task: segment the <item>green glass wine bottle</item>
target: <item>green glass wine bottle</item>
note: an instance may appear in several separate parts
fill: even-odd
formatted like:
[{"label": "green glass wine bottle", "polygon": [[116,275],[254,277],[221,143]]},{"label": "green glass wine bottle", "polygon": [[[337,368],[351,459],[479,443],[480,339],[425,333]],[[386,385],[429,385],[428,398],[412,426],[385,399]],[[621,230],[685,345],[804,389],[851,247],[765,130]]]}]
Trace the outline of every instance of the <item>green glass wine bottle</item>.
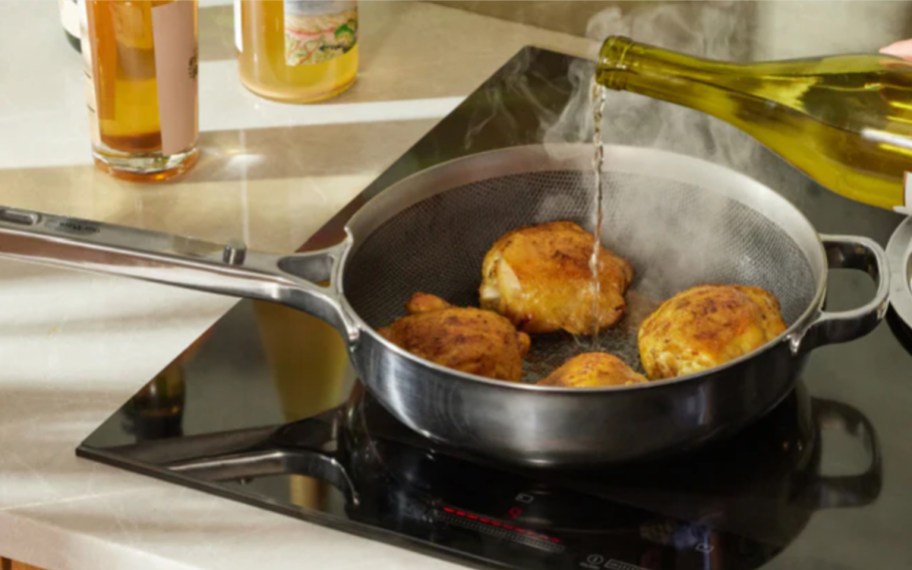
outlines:
[{"label": "green glass wine bottle", "polygon": [[912,207],[912,62],[881,54],[842,55],[807,59],[738,64],[697,58],[614,36],[604,42],[597,67],[597,82],[610,89],[624,90],[682,105],[714,116],[746,132],[825,187],[851,199],[884,208]]}]

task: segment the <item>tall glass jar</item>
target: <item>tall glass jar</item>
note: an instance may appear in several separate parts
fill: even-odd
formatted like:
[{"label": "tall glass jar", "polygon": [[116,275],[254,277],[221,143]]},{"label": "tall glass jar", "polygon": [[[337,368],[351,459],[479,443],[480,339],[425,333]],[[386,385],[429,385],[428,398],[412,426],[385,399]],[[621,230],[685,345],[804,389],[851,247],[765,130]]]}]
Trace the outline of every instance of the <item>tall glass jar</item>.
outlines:
[{"label": "tall glass jar", "polygon": [[87,95],[93,139],[93,152],[96,164],[102,169],[122,178],[141,181],[165,180],[185,171],[197,160],[198,118],[198,84],[197,80],[198,14],[197,0],[86,0],[87,17],[82,49],[86,65]]},{"label": "tall glass jar", "polygon": [[302,103],[318,101],[335,96],[350,87],[355,81],[358,67],[358,4],[351,0],[234,0],[240,3],[240,32],[237,36],[240,76],[243,83],[249,90],[263,97],[283,102]]}]

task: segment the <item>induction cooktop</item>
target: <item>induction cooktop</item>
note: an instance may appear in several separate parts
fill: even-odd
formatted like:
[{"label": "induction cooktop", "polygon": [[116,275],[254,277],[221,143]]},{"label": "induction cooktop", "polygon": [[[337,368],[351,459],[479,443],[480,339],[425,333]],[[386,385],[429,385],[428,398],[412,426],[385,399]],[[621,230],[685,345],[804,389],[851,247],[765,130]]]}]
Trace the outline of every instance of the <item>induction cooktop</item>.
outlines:
[{"label": "induction cooktop", "polygon": [[[140,390],[77,448],[80,456],[291,516],[480,568],[652,570],[779,568],[845,569],[912,565],[912,549],[905,538],[912,507],[906,484],[912,468],[906,433],[912,428],[912,356],[885,325],[860,341],[819,350],[812,355],[794,392],[766,417],[726,442],[662,462],[614,465],[579,470],[521,469],[434,444],[397,423],[362,387],[349,367],[343,343],[332,328],[313,317],[283,307],[243,300]],[[588,62],[532,47],[523,49],[311,238],[302,250],[330,245],[340,239],[344,223],[360,205],[406,175],[449,159],[494,148],[539,142],[555,134],[554,123],[578,91],[574,78]],[[606,142],[662,146],[729,165],[773,186],[799,206],[819,230],[868,235],[884,244],[900,217],[848,201],[823,190],[749,138],[708,117],[693,115],[690,119],[704,125],[687,141],[657,141],[635,130],[606,132]],[[858,276],[833,272],[829,305],[838,308],[860,304],[870,296],[872,285]],[[651,113],[671,121],[690,111],[655,102]],[[720,134],[741,152],[721,152],[712,139]],[[575,141],[578,129],[566,128],[562,140]]]}]

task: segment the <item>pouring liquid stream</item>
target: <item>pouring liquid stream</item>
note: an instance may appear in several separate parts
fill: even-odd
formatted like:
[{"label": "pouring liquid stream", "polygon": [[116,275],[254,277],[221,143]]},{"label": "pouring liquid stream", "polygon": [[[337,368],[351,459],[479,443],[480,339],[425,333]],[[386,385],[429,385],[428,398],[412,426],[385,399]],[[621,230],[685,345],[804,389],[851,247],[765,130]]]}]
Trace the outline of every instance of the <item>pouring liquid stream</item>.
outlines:
[{"label": "pouring liquid stream", "polygon": [[603,192],[602,177],[604,157],[604,149],[602,143],[602,120],[604,109],[607,89],[593,80],[591,91],[591,97],[593,113],[593,139],[594,153],[593,162],[594,176],[593,199],[593,249],[589,262],[589,267],[592,274],[592,313],[591,346],[592,350],[598,350],[600,344],[599,339],[600,321],[599,316],[599,303],[601,288],[599,273],[599,259],[603,218]]},{"label": "pouring liquid stream", "polygon": [[601,231],[603,223],[603,173],[604,152],[601,133],[603,112],[605,104],[607,89],[594,81],[590,91],[590,99],[594,122],[593,139],[594,152],[592,163],[594,182],[591,188],[592,196],[592,209],[593,245],[588,264],[591,275],[589,290],[591,298],[589,334],[569,335],[558,333],[537,337],[524,363],[524,380],[533,384],[573,357],[583,353],[603,351],[612,353],[639,368],[639,355],[636,343],[636,331],[641,321],[655,307],[650,303],[636,302],[635,307],[645,306],[645,309],[631,310],[639,316],[625,318],[618,326],[600,335],[599,302],[601,287],[599,272],[601,241]]}]

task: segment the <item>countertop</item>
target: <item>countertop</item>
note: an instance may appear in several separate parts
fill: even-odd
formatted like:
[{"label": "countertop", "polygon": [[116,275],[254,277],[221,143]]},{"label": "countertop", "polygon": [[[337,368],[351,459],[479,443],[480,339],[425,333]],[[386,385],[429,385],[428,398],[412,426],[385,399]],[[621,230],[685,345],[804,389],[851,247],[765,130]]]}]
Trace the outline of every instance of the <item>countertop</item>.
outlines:
[{"label": "countertop", "polygon": [[[240,86],[234,58],[231,2],[202,2],[200,12],[201,142],[204,154],[200,164],[179,183],[145,186],[119,182],[95,170],[91,163],[80,57],[66,42],[53,0],[6,0],[0,3],[0,126],[0,204],[65,214],[218,240],[242,239],[252,247],[275,251],[292,251],[521,47],[529,44],[581,55],[593,46],[582,39],[426,3],[362,2],[361,71],[357,84],[345,94],[317,106],[289,106],[258,99]],[[73,449],[130,396],[235,303],[232,299],[155,285],[4,261],[0,266],[0,311],[3,315],[0,384],[0,555],[50,569],[293,568],[457,568],[449,563],[76,458]]]}]

